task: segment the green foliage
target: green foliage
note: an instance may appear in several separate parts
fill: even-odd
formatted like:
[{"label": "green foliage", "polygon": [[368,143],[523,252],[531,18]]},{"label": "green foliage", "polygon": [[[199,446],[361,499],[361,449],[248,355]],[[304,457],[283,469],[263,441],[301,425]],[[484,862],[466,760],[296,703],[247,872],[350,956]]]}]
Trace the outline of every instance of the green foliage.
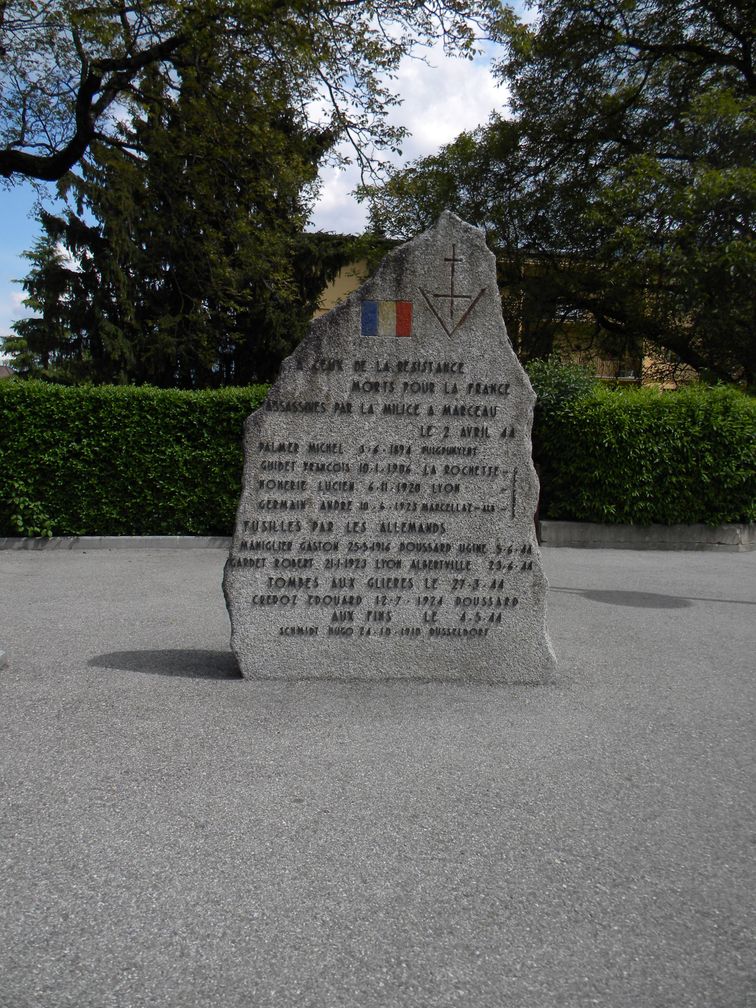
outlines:
[{"label": "green foliage", "polygon": [[230,534],[241,485],[242,455],[241,448],[244,420],[264,400],[266,386],[198,392],[125,387],[65,387],[36,382],[0,382],[0,534],[31,535]]},{"label": "green foliage", "polygon": [[17,480],[10,480],[8,502],[10,513],[10,523],[20,537],[42,537],[49,538],[53,535],[50,520],[39,503],[28,496],[29,490],[24,484]]},{"label": "green foliage", "polygon": [[233,44],[201,34],[174,53],[175,71],[170,83],[154,72],[145,75],[138,98],[133,97],[120,124],[121,145],[92,144],[78,175],[69,174],[59,185],[64,211],[40,213],[43,235],[28,254],[32,267],[23,282],[31,315],[15,323],[3,347],[19,374],[67,384],[148,384],[159,387],[204,388],[271,380],[305,331],[325,284],[365,244],[343,236],[304,233],[319,162],[335,141],[334,130],[313,130],[278,77],[279,70]]},{"label": "green foliage", "polygon": [[0,176],[57,180],[78,163],[94,139],[118,147],[122,140],[118,129],[124,106],[140,95],[146,77],[158,76],[169,86],[186,64],[186,50],[198,44],[207,54],[234,47],[239,63],[256,64],[252,82],[265,78],[261,101],[289,95],[295,108],[311,117],[320,114],[318,129],[327,128],[338,138],[351,143],[362,166],[369,167],[376,149],[394,149],[405,131],[387,121],[396,99],[389,84],[403,58],[419,46],[441,42],[446,50],[472,58],[479,35],[495,39],[506,17],[498,0],[417,0],[409,5],[379,0],[171,0],[1,0],[0,5]]},{"label": "green foliage", "polygon": [[512,119],[499,118],[396,174],[385,188],[373,191],[372,224],[387,235],[419,231],[444,205],[485,229],[509,275],[503,278],[512,294],[504,314],[522,357],[548,355],[558,325],[580,321],[597,350],[636,357],[644,343],[719,380],[752,384],[756,379],[756,176],[753,153],[756,142],[756,81],[752,6],[735,0],[681,4],[676,0],[540,0],[538,20],[509,27],[508,59],[499,68],[511,91]]},{"label": "green foliage", "polygon": [[537,397],[532,432],[532,451],[540,482],[539,516],[542,518],[548,514],[552,483],[559,477],[559,458],[549,451],[549,434],[555,418],[565,406],[589,394],[597,384],[597,380],[585,367],[563,361],[557,356],[532,360],[527,364],[526,369]]},{"label": "green foliage", "polygon": [[544,411],[537,423],[543,491],[541,517],[621,524],[712,524],[756,520],[756,399],[730,387],[692,386],[672,393],[654,389],[611,389],[598,385],[582,396],[565,398],[554,410]]},{"label": "green foliage", "polygon": [[19,321],[5,347],[19,373],[65,383],[149,384],[161,387],[201,388],[269,379],[303,334],[319,291],[295,278],[295,264],[307,215],[307,193],[315,178],[319,160],[332,141],[332,134],[312,131],[254,57],[241,58],[233,49],[206,50],[204,35],[181,51],[183,58],[170,87],[155,73],[144,81],[139,100],[131,103],[133,118],[121,124],[123,149],[94,143],[78,177],[68,176],[59,189],[69,199],[65,216],[42,213],[43,236],[28,257],[34,266],[24,282],[33,316]]},{"label": "green foliage", "polygon": [[597,386],[597,380],[586,367],[568,362],[552,356],[544,359],[536,359],[529,362],[526,369],[537,396],[536,409],[536,416],[553,414],[567,403],[580,398],[591,392]]},{"label": "green foliage", "polygon": [[[263,402],[267,386],[190,392],[127,387],[68,387],[17,381],[0,384],[0,535],[230,535],[241,483],[244,419]],[[544,394],[534,430],[542,483],[542,517],[614,523],[719,523],[756,520],[754,448],[756,401],[734,389],[695,387],[672,393],[595,387],[579,372],[552,362],[539,362],[532,367],[533,384]]]}]

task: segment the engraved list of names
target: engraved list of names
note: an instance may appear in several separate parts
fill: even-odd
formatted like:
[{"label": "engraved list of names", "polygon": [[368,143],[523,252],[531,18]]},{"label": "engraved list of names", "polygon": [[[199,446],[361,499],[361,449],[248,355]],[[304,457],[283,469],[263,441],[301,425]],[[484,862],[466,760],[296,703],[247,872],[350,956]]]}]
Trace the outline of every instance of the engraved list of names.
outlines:
[{"label": "engraved list of names", "polygon": [[543,681],[555,666],[545,627],[545,581],[532,525],[538,490],[530,456],[533,393],[506,337],[495,280],[495,264],[479,232],[446,213],[435,228],[392,253],[358,293],[312,325],[309,335],[285,363],[263,406],[246,423],[244,484],[224,584],[232,622],[232,645],[245,676],[287,678],[417,678]]}]

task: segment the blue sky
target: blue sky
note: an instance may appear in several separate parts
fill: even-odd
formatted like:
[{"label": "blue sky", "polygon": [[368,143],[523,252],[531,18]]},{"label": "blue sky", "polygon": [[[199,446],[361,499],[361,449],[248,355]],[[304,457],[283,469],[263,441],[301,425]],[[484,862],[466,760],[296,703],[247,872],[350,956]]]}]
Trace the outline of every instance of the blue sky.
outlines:
[{"label": "blue sky", "polygon": [[[473,61],[446,58],[438,50],[430,54],[429,65],[417,60],[404,60],[395,85],[405,101],[391,114],[392,121],[407,127],[411,133],[404,145],[402,157],[394,159],[400,163],[433,153],[463,130],[470,129],[486,121],[493,110],[502,110],[506,103],[506,94],[496,83],[490,71],[490,58],[483,56]],[[9,190],[0,188],[0,337],[9,335],[11,322],[27,314],[21,303],[24,296],[19,280],[28,272],[28,262],[22,258],[23,252],[31,248],[39,234],[39,226],[34,217],[34,206],[37,196],[31,185],[22,183]],[[357,203],[351,193],[358,181],[356,171],[325,168],[322,174],[322,191],[311,222],[312,228],[344,233],[359,233],[365,224],[365,208]]]},{"label": "blue sky", "polygon": [[0,336],[6,336],[11,319],[18,318],[23,309],[20,304],[23,294],[20,284],[12,282],[25,274],[28,263],[21,257],[24,250],[32,246],[38,232],[38,226],[34,218],[33,207],[37,197],[31,185],[24,184],[7,191],[0,189]]}]

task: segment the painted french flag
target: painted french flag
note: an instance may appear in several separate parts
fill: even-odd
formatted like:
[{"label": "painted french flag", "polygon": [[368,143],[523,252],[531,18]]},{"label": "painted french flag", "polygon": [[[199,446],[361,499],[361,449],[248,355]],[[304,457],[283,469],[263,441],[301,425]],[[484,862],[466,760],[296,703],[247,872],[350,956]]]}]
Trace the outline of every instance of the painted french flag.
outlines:
[{"label": "painted french flag", "polygon": [[362,302],[361,333],[363,337],[412,337],[412,302],[387,300],[366,300]]}]

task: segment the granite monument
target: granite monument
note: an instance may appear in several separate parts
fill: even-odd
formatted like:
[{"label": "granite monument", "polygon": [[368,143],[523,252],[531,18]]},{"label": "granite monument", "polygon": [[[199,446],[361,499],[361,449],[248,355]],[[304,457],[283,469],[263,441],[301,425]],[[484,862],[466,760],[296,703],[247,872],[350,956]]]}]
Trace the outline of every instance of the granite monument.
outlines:
[{"label": "granite monument", "polygon": [[494,257],[480,232],[447,211],[432,228],[389,254],[369,281],[328,314],[314,321],[305,339],[285,362],[263,406],[246,420],[243,488],[223,584],[232,625],[232,647],[244,676],[256,678],[425,679],[502,682],[544,682],[556,667],[546,628],[546,583],[533,525],[539,487],[530,454],[534,391],[510,344],[502,317]]}]

